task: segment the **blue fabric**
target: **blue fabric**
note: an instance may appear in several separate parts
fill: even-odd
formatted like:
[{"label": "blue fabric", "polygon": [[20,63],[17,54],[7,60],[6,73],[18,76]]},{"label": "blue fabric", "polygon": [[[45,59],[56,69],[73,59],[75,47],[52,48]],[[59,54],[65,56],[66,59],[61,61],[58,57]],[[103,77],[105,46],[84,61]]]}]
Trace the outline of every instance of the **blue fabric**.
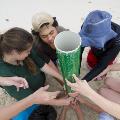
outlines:
[{"label": "blue fabric", "polygon": [[29,117],[33,110],[37,109],[39,105],[32,105],[32,106],[21,112],[19,114],[12,118],[12,120],[28,120]]},{"label": "blue fabric", "polygon": [[111,115],[105,112],[103,112],[99,114],[99,116],[98,120],[115,120]]},{"label": "blue fabric", "polygon": [[98,49],[100,48],[104,48],[105,43],[113,38],[117,36],[117,33],[112,30],[111,27],[111,19],[112,17],[108,12],[104,11],[96,10],[91,12],[90,12],[86,18],[80,31],[79,34],[80,35],[82,40],[81,45],[84,47],[89,47],[87,46],[98,48]]}]

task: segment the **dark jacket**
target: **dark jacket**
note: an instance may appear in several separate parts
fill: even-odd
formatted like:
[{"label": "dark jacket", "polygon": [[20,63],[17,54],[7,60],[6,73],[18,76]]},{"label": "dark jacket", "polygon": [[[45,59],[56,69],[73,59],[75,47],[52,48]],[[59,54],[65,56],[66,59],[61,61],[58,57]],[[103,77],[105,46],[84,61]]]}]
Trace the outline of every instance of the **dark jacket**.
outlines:
[{"label": "dark jacket", "polygon": [[[120,26],[117,24],[112,22],[111,27],[112,27],[112,31],[113,30],[118,34],[117,37],[114,38],[108,41],[105,45],[103,49],[99,49],[91,47],[91,50],[95,57],[99,59],[99,63],[87,74],[81,79],[84,79],[88,81],[92,80],[92,79],[102,72],[109,64],[111,61],[115,59],[118,54],[120,50]],[[84,50],[84,47],[81,47],[81,60],[82,58],[82,54]]]}]

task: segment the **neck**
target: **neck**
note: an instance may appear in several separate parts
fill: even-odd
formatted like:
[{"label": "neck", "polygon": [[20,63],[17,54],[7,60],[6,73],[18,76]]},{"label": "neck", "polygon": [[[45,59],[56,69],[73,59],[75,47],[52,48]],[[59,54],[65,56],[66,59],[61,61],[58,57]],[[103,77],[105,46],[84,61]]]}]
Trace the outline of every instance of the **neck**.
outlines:
[{"label": "neck", "polygon": [[9,63],[9,64],[18,65],[18,63],[16,59],[11,55],[5,54],[3,58],[3,61]]}]

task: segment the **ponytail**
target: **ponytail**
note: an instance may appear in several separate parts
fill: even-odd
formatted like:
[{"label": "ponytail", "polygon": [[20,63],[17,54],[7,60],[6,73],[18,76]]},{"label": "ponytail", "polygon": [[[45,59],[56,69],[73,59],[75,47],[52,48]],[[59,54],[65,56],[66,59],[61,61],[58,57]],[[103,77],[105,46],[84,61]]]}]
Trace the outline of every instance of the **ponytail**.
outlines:
[{"label": "ponytail", "polygon": [[28,68],[30,72],[34,75],[37,74],[37,67],[33,60],[31,59],[33,58],[27,57],[24,61],[24,62]]}]

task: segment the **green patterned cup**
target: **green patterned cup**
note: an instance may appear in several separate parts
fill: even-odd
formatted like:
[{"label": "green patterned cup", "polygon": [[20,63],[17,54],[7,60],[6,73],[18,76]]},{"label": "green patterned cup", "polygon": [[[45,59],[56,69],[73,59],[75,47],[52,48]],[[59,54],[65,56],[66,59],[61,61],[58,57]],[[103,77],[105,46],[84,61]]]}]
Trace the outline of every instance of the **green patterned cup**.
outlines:
[{"label": "green patterned cup", "polygon": [[77,76],[79,76],[80,72],[80,47],[81,43],[80,36],[76,33],[68,31],[64,31],[64,32],[59,33],[56,37],[54,41],[54,43],[55,45],[58,58],[58,63],[59,67],[64,79],[65,84],[65,88],[68,93],[72,92],[71,88],[66,84],[66,79],[70,81],[71,82],[75,82],[72,76],[74,73]]}]

